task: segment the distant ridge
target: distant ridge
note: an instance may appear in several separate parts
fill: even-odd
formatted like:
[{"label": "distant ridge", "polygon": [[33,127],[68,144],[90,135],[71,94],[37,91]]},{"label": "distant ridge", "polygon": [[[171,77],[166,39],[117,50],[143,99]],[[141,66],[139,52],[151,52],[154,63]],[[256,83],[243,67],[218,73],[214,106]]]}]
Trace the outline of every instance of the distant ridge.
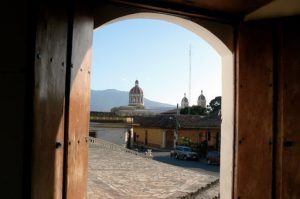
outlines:
[{"label": "distant ridge", "polygon": [[[107,112],[111,110],[111,108],[121,106],[128,106],[129,92],[125,91],[121,91],[114,89],[108,89],[106,90],[91,90],[91,111],[98,111]],[[144,104],[146,108],[151,110],[155,112],[162,112],[174,109],[175,106],[170,104],[162,103],[154,101],[144,98]]]}]

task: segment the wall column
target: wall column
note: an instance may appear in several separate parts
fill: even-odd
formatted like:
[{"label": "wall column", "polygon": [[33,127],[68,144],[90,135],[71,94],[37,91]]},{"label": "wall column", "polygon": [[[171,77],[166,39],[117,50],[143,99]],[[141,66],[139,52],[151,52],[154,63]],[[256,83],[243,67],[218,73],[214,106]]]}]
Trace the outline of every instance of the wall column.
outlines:
[{"label": "wall column", "polygon": [[161,147],[164,148],[166,147],[166,132],[164,129],[162,132],[162,142]]}]

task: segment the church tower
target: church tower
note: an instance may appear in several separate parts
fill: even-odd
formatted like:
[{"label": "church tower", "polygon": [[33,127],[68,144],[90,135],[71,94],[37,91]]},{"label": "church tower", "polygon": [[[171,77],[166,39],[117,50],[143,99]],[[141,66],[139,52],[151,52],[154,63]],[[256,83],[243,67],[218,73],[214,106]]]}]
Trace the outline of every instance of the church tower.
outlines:
[{"label": "church tower", "polygon": [[184,93],[184,96],[181,101],[181,108],[185,108],[189,106],[189,102],[186,96],[186,93]]},{"label": "church tower", "polygon": [[201,94],[198,98],[197,105],[203,108],[206,108],[206,99],[204,95],[203,96],[203,92],[201,89]]}]

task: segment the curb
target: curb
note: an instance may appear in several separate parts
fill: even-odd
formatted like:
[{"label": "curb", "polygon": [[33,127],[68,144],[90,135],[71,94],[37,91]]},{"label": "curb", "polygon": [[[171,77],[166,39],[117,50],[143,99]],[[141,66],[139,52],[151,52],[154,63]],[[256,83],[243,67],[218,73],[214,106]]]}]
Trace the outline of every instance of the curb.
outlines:
[{"label": "curb", "polygon": [[[176,198],[178,199],[193,199],[195,198],[200,194],[209,189],[216,184],[219,183],[219,179],[218,179],[214,181],[213,181],[205,186],[198,189],[197,191],[189,193],[187,195],[179,197]],[[220,197],[219,193],[218,196],[213,197],[212,199],[219,199]]]}]

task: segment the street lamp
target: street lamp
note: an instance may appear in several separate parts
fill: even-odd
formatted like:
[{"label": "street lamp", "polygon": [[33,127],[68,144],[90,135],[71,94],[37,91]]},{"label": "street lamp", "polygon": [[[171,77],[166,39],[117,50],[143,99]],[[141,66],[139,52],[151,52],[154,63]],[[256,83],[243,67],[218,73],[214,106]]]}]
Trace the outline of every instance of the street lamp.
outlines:
[{"label": "street lamp", "polygon": [[174,137],[174,148],[176,148],[178,141],[178,134],[179,124],[177,118],[177,116],[174,116],[174,119],[173,117],[169,117],[170,120],[174,120],[173,119],[175,120],[175,124]]},{"label": "street lamp", "polygon": [[175,140],[175,149],[178,142],[178,123],[177,116],[175,116],[175,123],[176,129],[175,134],[176,132],[175,137],[176,135]]}]

